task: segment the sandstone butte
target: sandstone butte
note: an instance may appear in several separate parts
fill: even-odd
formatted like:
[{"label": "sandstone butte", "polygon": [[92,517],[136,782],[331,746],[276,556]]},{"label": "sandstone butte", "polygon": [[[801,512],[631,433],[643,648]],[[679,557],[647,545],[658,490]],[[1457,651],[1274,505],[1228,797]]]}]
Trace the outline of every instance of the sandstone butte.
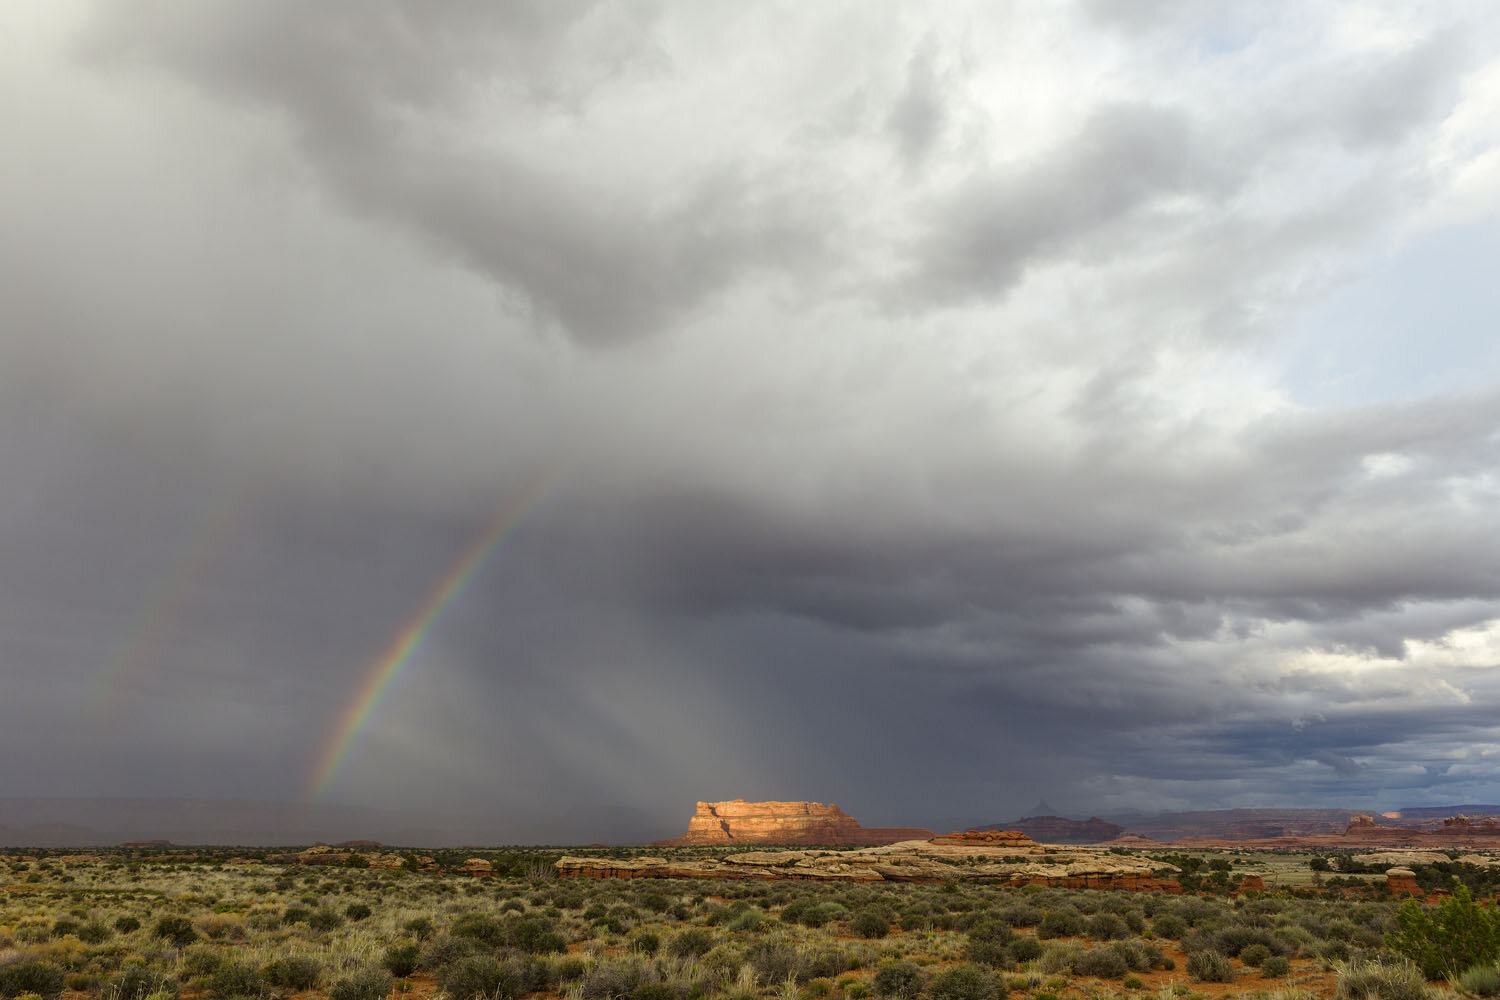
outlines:
[{"label": "sandstone butte", "polygon": [[753,802],[738,799],[718,802],[698,802],[685,834],[678,838],[656,842],[651,846],[718,846],[750,844],[851,846],[889,844],[933,837],[932,831],[918,828],[865,828],[834,804],[825,805],[817,802]]},{"label": "sandstone butte", "polygon": [[1170,876],[1179,870],[1172,865],[1112,854],[1107,850],[1039,844],[1017,831],[973,831],[844,851],[796,850],[738,852],[719,858],[630,858],[562,857],[555,865],[561,877],[608,878],[709,878],[851,882],[912,882],[983,881],[1016,886],[1039,885],[1181,893],[1181,887]]}]

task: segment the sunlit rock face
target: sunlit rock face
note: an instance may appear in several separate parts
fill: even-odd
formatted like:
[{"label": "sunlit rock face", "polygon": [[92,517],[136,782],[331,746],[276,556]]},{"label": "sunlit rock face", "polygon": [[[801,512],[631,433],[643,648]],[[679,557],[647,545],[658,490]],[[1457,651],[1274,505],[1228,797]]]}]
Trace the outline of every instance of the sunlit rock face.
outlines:
[{"label": "sunlit rock face", "polygon": [[834,804],[794,801],[749,802],[737,799],[718,802],[698,802],[685,834],[675,839],[658,842],[658,846],[718,846],[738,844],[816,845],[871,845],[930,838],[933,831],[917,828],[865,828]]}]

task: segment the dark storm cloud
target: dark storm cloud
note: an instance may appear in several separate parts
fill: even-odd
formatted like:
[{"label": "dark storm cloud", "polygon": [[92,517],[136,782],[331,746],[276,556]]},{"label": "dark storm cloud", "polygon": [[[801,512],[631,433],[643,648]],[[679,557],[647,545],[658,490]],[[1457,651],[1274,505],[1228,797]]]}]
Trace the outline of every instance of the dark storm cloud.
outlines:
[{"label": "dark storm cloud", "polygon": [[[996,21],[983,11],[920,18],[649,4],[151,4],[86,8],[48,56],[0,60],[10,95],[49,94],[3,184],[15,239],[1,248],[0,583],[0,755],[30,755],[43,719],[67,719],[79,735],[9,794],[224,794],[292,800],[366,673],[503,506],[544,480],[541,500],[431,629],[332,787],[348,803],[494,807],[512,817],[508,836],[567,839],[569,816],[667,835],[697,797],[832,798],[869,823],[1001,820],[1044,794],[1077,809],[1492,799],[1500,652],[1500,548],[1495,532],[1500,400],[1492,381],[1424,397],[1320,408],[1289,398],[1267,353],[1289,320],[1455,184],[1429,148],[1459,116],[1453,84],[1480,56],[1425,25],[1367,52],[1325,13],[1203,26],[1176,4],[1115,8],[1130,41],[1059,13]],[[87,711],[92,692],[125,662],[111,714]]]},{"label": "dark storm cloud", "polygon": [[[605,88],[661,89],[674,83],[672,59],[654,40],[655,4],[420,4],[389,0],[376,5],[341,1],[309,12],[301,4],[147,4],[103,17],[88,37],[88,50],[115,67],[140,59],[167,65],[214,93],[260,105],[285,118],[324,184],[353,209],[437,244],[498,283],[542,320],[591,345],[618,343],[657,333],[752,270],[792,267],[818,244],[818,206],[800,192],[794,178],[775,175],[759,165],[721,162],[675,186],[615,174],[621,162],[561,161],[549,153],[540,131],[576,132]],[[608,152],[584,146],[577,155],[608,157]],[[644,199],[634,185],[643,180],[652,192]],[[671,161],[660,165],[673,178]]]}]

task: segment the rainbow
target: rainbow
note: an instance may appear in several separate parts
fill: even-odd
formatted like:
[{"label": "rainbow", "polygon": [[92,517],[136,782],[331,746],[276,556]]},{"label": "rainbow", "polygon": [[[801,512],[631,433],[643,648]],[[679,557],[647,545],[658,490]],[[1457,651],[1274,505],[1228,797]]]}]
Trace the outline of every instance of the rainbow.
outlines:
[{"label": "rainbow", "polygon": [[309,798],[321,797],[325,793],[389,687],[400,674],[448,606],[462,593],[502,543],[550,490],[550,476],[542,476],[518,497],[498,511],[485,530],[463,553],[439,581],[426,599],[365,673],[352,699],[343,711],[318,756],[308,779],[306,791]]},{"label": "rainbow", "polygon": [[239,533],[256,500],[256,489],[254,483],[235,491],[229,502],[219,506],[208,516],[201,518],[179,547],[165,575],[151,593],[122,641],[95,678],[86,702],[87,713],[96,718],[112,715],[125,688],[150,665],[159,662],[162,650],[175,633],[184,610],[206,572],[216,564],[229,544]]}]

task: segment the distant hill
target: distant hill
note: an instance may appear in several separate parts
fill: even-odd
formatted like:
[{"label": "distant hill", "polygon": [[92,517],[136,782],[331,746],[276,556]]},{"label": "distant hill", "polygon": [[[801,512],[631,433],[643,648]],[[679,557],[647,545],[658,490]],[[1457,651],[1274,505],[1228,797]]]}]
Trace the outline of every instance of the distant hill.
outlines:
[{"label": "distant hill", "polygon": [[603,806],[551,816],[522,817],[481,811],[451,812],[385,810],[326,804],[189,799],[0,799],[0,847],[103,847],[132,842],[169,841],[176,845],[287,846],[355,841],[415,847],[446,847],[511,844],[561,844],[607,840],[621,844],[642,844],[668,833],[636,810]]},{"label": "distant hill", "polygon": [[1112,840],[1127,832],[1125,827],[1094,817],[1084,820],[1074,820],[1052,815],[1033,815],[1009,822],[978,827],[980,831],[1013,830],[1021,832],[1041,843],[1095,844]]}]

